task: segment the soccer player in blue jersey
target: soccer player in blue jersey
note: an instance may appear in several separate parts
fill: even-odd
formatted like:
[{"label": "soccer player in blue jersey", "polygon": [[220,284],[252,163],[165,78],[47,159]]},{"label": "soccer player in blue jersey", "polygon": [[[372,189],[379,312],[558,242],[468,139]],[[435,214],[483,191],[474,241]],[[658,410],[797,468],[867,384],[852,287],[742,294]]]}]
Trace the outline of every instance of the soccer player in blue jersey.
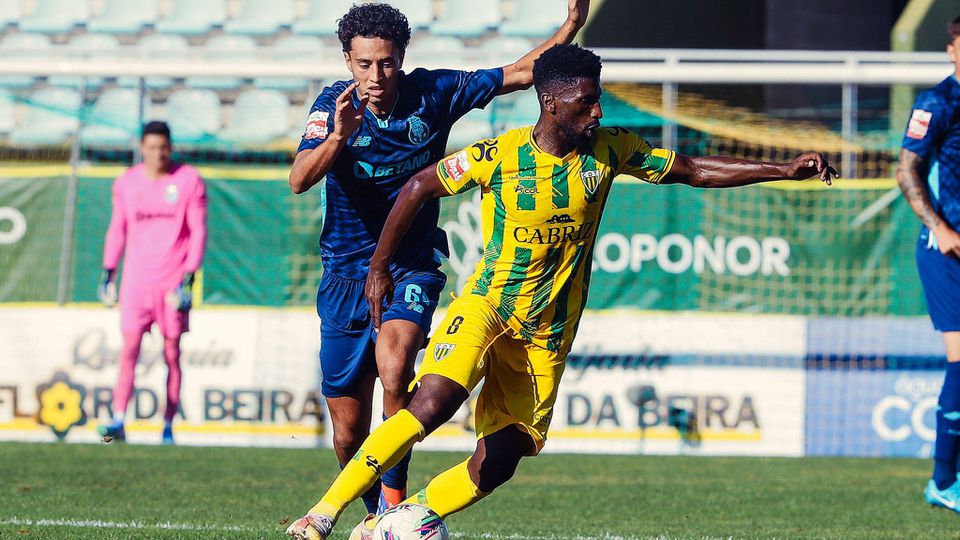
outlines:
[{"label": "soccer player in blue jersey", "polygon": [[[533,61],[546,49],[558,43],[570,43],[585,22],[590,0],[568,0],[568,18],[553,36],[511,65],[475,71],[416,69],[408,73],[401,70],[411,31],[404,15],[387,4],[355,4],[339,22],[338,35],[352,80],[339,81],[324,89],[312,106],[289,179],[292,192],[303,193],[326,177],[326,212],[320,245],[324,274],[318,289],[317,310],[321,320],[320,362],[323,388],[333,426],[335,451],[341,465],[346,465],[369,433],[374,382],[379,375],[384,391],[384,412],[387,417],[409,404],[408,384],[413,380],[415,355],[424,344],[446,277],[439,271],[440,257],[447,254],[446,236],[437,226],[440,204],[434,200],[420,212],[390,269],[397,287],[378,332],[373,328],[363,290],[369,262],[386,219],[401,188],[417,170],[443,157],[451,125],[473,108],[484,108],[494,96],[531,87]],[[383,504],[392,506],[405,498],[407,457],[383,476]],[[376,484],[362,499],[370,512],[377,512],[379,489]]]},{"label": "soccer player in blue jersey", "polygon": [[947,354],[946,372],[938,403],[936,418],[935,462],[933,474],[924,491],[925,501],[960,513],[960,484],[957,480],[957,460],[960,455],[960,235],[957,231],[960,227],[960,17],[956,17],[948,26],[947,52],[954,66],[954,73],[936,86],[919,95],[910,117],[902,144],[897,180],[907,200],[923,224],[917,246],[916,259],[931,319],[936,330],[942,332]]}]

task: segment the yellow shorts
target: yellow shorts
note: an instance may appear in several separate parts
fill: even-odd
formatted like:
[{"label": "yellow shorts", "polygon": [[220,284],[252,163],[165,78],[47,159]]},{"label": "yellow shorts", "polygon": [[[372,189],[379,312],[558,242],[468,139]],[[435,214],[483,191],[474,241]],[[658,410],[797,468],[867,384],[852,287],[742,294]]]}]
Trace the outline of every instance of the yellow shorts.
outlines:
[{"label": "yellow shorts", "polygon": [[566,354],[549,351],[520,337],[502,321],[487,298],[473,295],[465,295],[452,302],[442,323],[438,326],[427,347],[423,361],[414,383],[427,374],[440,375],[459,383],[471,392],[485,377],[476,405],[475,428],[478,439],[491,434],[513,424],[527,432],[534,440],[536,454],[542,449],[546,440],[560,381],[565,364]]}]

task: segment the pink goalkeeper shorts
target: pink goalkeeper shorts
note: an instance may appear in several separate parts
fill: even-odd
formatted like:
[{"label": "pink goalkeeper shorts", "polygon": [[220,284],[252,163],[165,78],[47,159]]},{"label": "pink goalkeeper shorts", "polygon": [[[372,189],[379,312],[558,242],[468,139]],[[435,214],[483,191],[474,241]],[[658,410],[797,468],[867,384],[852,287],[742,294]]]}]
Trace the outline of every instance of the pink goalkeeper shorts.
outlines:
[{"label": "pink goalkeeper shorts", "polygon": [[164,337],[171,338],[178,337],[189,330],[189,311],[181,311],[166,305],[165,298],[168,291],[160,289],[151,290],[124,290],[120,301],[121,329],[124,334],[133,333],[142,333],[148,331],[153,323],[157,323],[161,333]]}]

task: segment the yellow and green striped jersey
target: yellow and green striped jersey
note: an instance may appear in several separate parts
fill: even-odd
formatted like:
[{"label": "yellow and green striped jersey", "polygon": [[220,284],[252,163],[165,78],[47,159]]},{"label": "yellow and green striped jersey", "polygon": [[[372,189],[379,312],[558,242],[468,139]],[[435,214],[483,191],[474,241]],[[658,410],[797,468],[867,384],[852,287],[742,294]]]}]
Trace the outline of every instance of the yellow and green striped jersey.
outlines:
[{"label": "yellow and green striped jersey", "polygon": [[569,351],[587,298],[594,242],[603,208],[613,179],[617,174],[627,174],[655,184],[671,169],[676,153],[666,149],[652,148],[644,139],[622,128],[601,128],[596,131],[586,152],[575,150],[563,158],[550,155],[539,148],[532,136],[533,127],[526,127],[510,131],[494,139],[483,140],[440,161],[437,167],[438,175],[445,189],[452,194],[462,193],[479,185],[482,191],[481,206],[484,253],[462,293],[484,296],[490,300],[506,323],[521,336],[544,348],[555,351]]}]

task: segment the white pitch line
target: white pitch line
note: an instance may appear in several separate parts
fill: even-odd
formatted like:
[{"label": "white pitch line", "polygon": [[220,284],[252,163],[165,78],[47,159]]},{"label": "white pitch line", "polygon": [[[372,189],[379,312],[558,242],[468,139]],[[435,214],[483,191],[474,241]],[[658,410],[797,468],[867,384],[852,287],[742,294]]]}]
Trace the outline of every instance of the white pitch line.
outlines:
[{"label": "white pitch line", "polygon": [[[0,520],[0,525],[59,527],[106,529],[161,530],[171,530],[197,532],[254,532],[275,534],[280,538],[282,533],[277,529],[267,527],[257,528],[238,526],[197,525],[185,523],[174,523],[166,522],[153,524],[134,521],[122,522],[99,520],[43,519],[30,519],[14,517]],[[669,536],[664,535],[652,537],[626,537],[605,533],[595,536],[530,536],[518,534],[507,534],[483,533],[479,535],[460,532],[452,532],[450,536],[456,538],[487,540],[670,540]],[[712,538],[705,538],[702,540],[715,540]]]}]

